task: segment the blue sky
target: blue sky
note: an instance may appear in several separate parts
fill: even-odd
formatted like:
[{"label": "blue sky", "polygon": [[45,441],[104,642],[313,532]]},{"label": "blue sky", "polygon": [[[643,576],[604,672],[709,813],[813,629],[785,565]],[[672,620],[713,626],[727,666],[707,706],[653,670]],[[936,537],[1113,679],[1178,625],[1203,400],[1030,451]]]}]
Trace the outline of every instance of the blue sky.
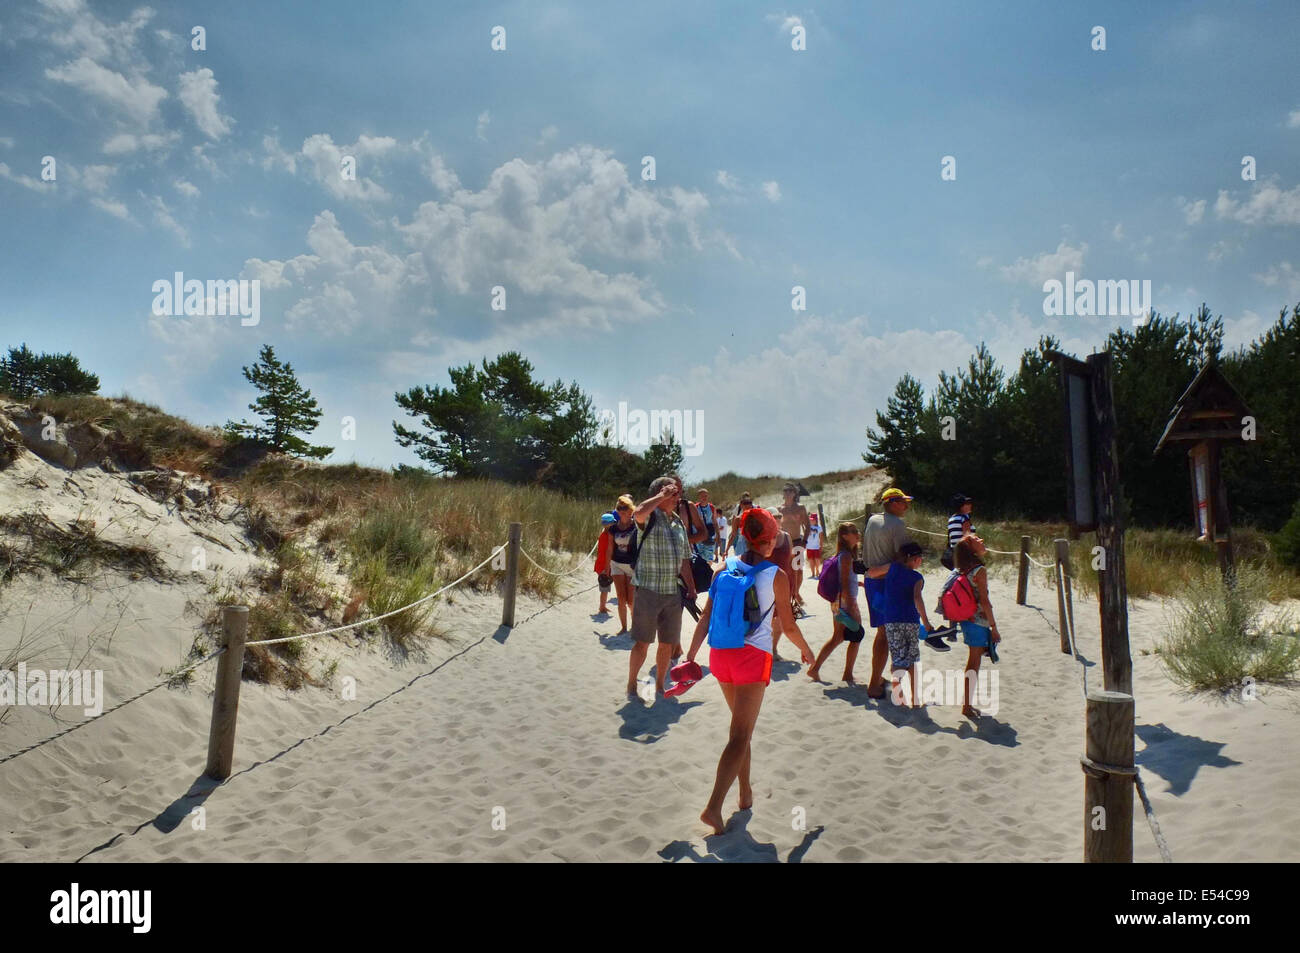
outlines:
[{"label": "blue sky", "polygon": [[[392,441],[393,392],[446,380],[446,367],[520,348],[546,379],[578,380],[599,406],[703,411],[703,439],[687,473],[703,479],[725,470],[801,473],[856,465],[865,430],[904,370],[930,385],[985,340],[1006,364],[1048,331],[1085,354],[1128,317],[1044,317],[1042,282],[1050,278],[1150,279],[1155,309],[1186,314],[1204,301],[1225,318],[1231,343],[1248,341],[1300,298],[1300,105],[1293,63],[1300,7],[1291,2],[1239,4],[823,3],[807,7],[745,3],[567,4],[299,3],[157,4],[49,0],[5,4],[0,19],[0,342],[77,353],[110,393],[125,391],[204,424],[244,416],[253,394],[238,371],[268,342],[293,364],[326,411],[316,441],[336,445],[335,461],[415,462]],[[261,280],[261,323],[245,328],[235,316],[153,316],[153,283],[181,271],[188,278]],[[791,311],[792,286],[806,288],[807,311]],[[356,418],[356,441],[339,440],[342,417]],[[956,179],[940,179],[941,157],[956,158]],[[206,50],[190,49],[193,26],[205,27]],[[356,158],[354,182],[339,175],[343,155]],[[56,180],[41,180],[43,156],[55,157]],[[506,310],[490,308],[495,285],[506,288]],[[1106,28],[1106,50],[1091,49],[1093,27]],[[506,51],[490,49],[496,25],[505,27]],[[1241,178],[1245,155],[1255,157],[1256,180]],[[645,155],[655,157],[655,180],[641,178]]]}]

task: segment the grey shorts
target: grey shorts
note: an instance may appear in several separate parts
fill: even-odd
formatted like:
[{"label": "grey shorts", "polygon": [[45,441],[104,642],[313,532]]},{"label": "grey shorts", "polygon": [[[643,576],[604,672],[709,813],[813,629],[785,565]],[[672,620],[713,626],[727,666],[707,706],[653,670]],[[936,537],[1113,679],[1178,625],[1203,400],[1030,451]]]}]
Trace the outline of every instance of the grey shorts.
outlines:
[{"label": "grey shorts", "polygon": [[630,633],[635,642],[650,643],[656,640],[663,644],[680,645],[683,607],[680,594],[676,591],[671,594],[662,594],[648,589],[637,587],[635,595]]},{"label": "grey shorts", "polygon": [[920,658],[919,645],[919,623],[886,623],[885,631],[893,668],[910,668]]}]

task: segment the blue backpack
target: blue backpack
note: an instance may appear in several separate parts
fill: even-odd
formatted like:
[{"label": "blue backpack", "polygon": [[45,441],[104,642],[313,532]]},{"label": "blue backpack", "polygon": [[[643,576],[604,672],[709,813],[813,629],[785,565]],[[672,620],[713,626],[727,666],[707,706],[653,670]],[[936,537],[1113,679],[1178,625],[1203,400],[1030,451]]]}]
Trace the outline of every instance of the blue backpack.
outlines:
[{"label": "blue backpack", "polygon": [[744,647],[746,637],[755,630],[772,610],[775,604],[762,614],[758,613],[757,593],[753,588],[759,572],[776,564],[764,561],[752,566],[738,558],[732,557],[726,561],[725,568],[717,573],[709,588],[711,608],[707,643],[713,648],[732,649]]}]

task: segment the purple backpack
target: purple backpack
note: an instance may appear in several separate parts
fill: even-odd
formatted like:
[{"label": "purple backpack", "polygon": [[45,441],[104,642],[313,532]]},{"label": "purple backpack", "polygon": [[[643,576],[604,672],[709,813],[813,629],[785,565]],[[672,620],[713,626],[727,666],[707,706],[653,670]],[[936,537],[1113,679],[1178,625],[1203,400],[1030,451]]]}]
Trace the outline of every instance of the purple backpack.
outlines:
[{"label": "purple backpack", "polygon": [[818,595],[829,602],[835,602],[840,597],[840,580],[838,558],[838,553],[823,562],[818,580],[817,591]]}]

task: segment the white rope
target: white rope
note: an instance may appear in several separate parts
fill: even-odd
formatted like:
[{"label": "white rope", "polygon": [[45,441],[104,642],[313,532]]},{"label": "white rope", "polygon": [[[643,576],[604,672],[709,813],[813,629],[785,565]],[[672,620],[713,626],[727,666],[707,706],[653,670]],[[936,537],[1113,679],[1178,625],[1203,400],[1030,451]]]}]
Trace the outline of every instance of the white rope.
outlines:
[{"label": "white rope", "polygon": [[467,579],[488,563],[500,552],[506,548],[506,543],[495,548],[484,560],[453,582],[430,594],[410,604],[377,616],[334,628],[282,638],[246,642],[245,646],[278,644],[345,631],[373,623],[408,610],[433,599]]},{"label": "white rope", "polygon": [[598,538],[589,553],[580,560],[578,564],[571,569],[561,572],[554,572],[542,566],[520,545],[520,552],[537,568],[543,572],[555,576],[565,576],[577,571],[583,567],[599,545],[600,539]]},{"label": "white rope", "polygon": [[942,538],[947,538],[947,533],[938,533],[929,531],[915,527],[908,527],[908,532],[919,532],[931,536]]},{"label": "white rope", "polygon": [[1037,566],[1044,569],[1053,569],[1054,565],[1050,563],[1044,563],[1037,560],[1031,555],[1026,554],[1026,558],[1032,563]]}]

